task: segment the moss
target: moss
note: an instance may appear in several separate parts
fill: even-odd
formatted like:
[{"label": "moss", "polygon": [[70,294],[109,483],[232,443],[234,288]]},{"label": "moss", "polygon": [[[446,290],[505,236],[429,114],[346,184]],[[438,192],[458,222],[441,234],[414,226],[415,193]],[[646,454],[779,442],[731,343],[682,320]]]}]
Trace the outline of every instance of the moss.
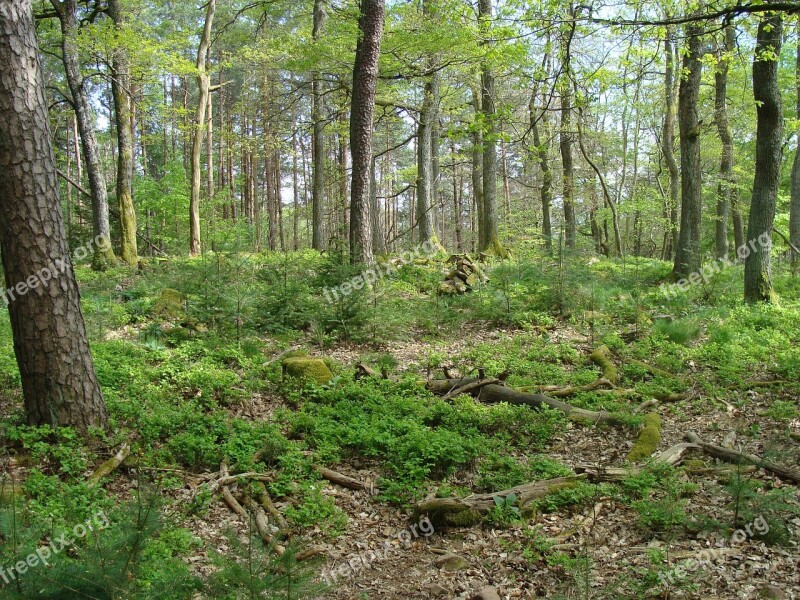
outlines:
[{"label": "moss", "polygon": [[656,451],[661,440],[661,419],[659,415],[655,413],[648,413],[644,419],[644,426],[641,430],[636,442],[626,458],[626,462],[636,462],[647,459]]},{"label": "moss", "polygon": [[609,357],[610,355],[610,350],[606,345],[602,345],[591,353],[590,360],[601,368],[603,377],[615,385],[619,382],[619,375],[616,367]]},{"label": "moss", "polygon": [[502,245],[497,237],[494,235],[484,251],[485,255],[493,256],[504,260],[513,258],[510,250]]},{"label": "moss", "polygon": [[153,315],[164,319],[175,320],[183,319],[185,316],[185,297],[177,290],[167,288],[162,291],[159,297],[154,304],[151,311]]},{"label": "moss", "polygon": [[315,382],[321,384],[327,383],[333,379],[333,374],[327,364],[323,359],[307,357],[291,357],[284,359],[282,364],[284,376],[289,376],[301,379],[307,379]]}]

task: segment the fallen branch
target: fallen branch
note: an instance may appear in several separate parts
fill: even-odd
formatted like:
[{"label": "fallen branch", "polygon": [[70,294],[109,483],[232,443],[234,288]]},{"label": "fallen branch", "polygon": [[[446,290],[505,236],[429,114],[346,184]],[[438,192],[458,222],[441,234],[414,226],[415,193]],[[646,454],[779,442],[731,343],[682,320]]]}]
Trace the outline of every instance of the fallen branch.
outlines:
[{"label": "fallen branch", "polygon": [[459,395],[469,393],[479,389],[487,385],[492,385],[500,383],[500,380],[495,378],[490,378],[483,380],[476,380],[469,383],[459,385],[453,388],[453,389],[443,396],[443,400],[449,400]]},{"label": "fallen branch", "polygon": [[372,494],[377,494],[377,491],[370,485],[348,476],[315,464],[314,468],[323,478],[330,482],[351,490],[368,492]]},{"label": "fallen branch", "polygon": [[537,392],[544,393],[553,398],[563,398],[575,395],[581,393],[595,391],[604,388],[614,389],[615,385],[612,382],[604,377],[600,377],[592,383],[581,386],[569,386],[565,387],[551,386],[538,386],[534,388]]},{"label": "fallen branch", "polygon": [[[594,411],[578,408],[554,398],[539,394],[532,394],[519,391],[497,384],[488,384],[472,390],[470,395],[487,404],[506,403],[519,406],[527,406],[535,410],[540,410],[544,405],[562,412],[572,419],[597,423],[606,423],[618,425],[626,425],[627,423],[620,415],[603,411]],[[452,390],[454,384],[453,380],[429,380],[425,386],[436,395],[444,396]],[[480,380],[473,379],[462,379],[464,384]]]},{"label": "fallen branch", "polygon": [[99,483],[101,479],[109,475],[120,466],[131,453],[131,446],[126,442],[120,448],[114,456],[103,463],[90,475],[87,481],[87,486],[90,488],[94,487]]},{"label": "fallen branch", "polygon": [[433,523],[442,526],[471,526],[479,522],[481,518],[496,506],[495,498],[505,498],[513,494],[516,498],[516,503],[521,510],[535,500],[562,489],[573,487],[581,481],[586,480],[586,475],[577,475],[542,481],[528,483],[505,490],[487,494],[475,494],[462,498],[434,498],[425,500],[417,504],[414,511],[417,516],[427,515]]},{"label": "fallen branch", "polygon": [[[586,475],[589,481],[594,483],[609,482],[619,482],[631,476],[641,473],[645,467],[607,467],[583,466],[575,469],[577,473]],[[666,464],[671,466],[675,466],[679,465],[690,451],[702,449],[699,445],[688,443],[679,443],[667,449],[652,459],[652,464]]]},{"label": "fallen branch", "polygon": [[752,464],[764,469],[783,479],[789,480],[795,483],[800,483],[800,473],[796,470],[765,460],[758,456],[711,444],[702,441],[696,433],[692,432],[686,432],[685,437],[688,441],[698,445],[708,454],[713,457],[723,461],[735,464]]}]

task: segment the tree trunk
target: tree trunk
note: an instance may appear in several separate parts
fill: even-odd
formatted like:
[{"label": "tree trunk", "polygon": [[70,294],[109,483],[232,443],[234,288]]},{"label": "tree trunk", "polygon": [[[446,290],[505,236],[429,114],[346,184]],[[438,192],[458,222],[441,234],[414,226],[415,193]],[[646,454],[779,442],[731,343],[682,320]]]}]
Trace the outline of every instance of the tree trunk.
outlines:
[{"label": "tree trunk", "polygon": [[671,260],[677,244],[678,230],[677,221],[680,187],[680,173],[674,150],[676,109],[675,108],[675,57],[671,29],[667,28],[665,38],[665,112],[662,135],[662,152],[667,165],[669,177],[669,194],[664,213],[666,227],[662,249],[662,260]]},{"label": "tree trunk", "polygon": [[[790,223],[789,227],[790,231],[790,241],[796,248],[800,248],[800,132],[797,133],[797,147],[792,167],[791,176]],[[797,95],[796,117],[800,120],[800,45],[798,45],[796,55],[795,80],[795,84]],[[800,257],[794,250],[790,250],[790,256],[795,263]],[[795,29],[800,33],[800,24],[798,24]]]},{"label": "tree trunk", "polygon": [[[553,194],[552,189],[553,176],[549,158],[550,147],[549,142],[548,112],[549,108],[549,97],[546,96],[541,116],[536,115],[535,102],[537,94],[535,93],[531,96],[530,113],[530,118],[533,141],[541,172],[541,183],[540,194],[542,214],[542,233],[547,252],[551,252],[552,244],[551,207]],[[542,141],[539,125],[540,120],[546,139]]]},{"label": "tree trunk", "polygon": [[679,121],[681,156],[681,208],[680,229],[673,271],[674,278],[680,280],[699,270],[701,265],[701,224],[702,188],[700,154],[700,126],[698,116],[698,101],[702,70],[702,32],[699,26],[693,24],[686,27],[686,34],[688,38],[688,51],[684,57],[683,66],[684,76],[680,83],[679,96]]},{"label": "tree trunk", "polygon": [[14,341],[14,348],[20,372],[28,422],[33,425],[70,426],[85,431],[92,427],[107,428],[108,414],[94,369],[81,310],[79,290],[74,276],[62,216],[57,175],[51,141],[48,111],[30,0],[16,0],[0,3],[0,119],[0,246],[7,289],[2,297],[8,305]]},{"label": "tree trunk", "polygon": [[[132,193],[132,185],[134,165],[133,158],[133,141],[131,101],[130,93],[131,83],[127,50],[122,47],[115,49],[112,64],[112,93],[114,101],[118,149],[117,181],[116,187],[120,218],[121,246],[121,259],[131,267],[138,264],[137,234],[137,222]],[[119,0],[108,0],[108,13],[117,28],[122,29],[126,24]]]},{"label": "tree trunk", "polygon": [[95,238],[102,241],[94,247],[94,268],[103,269],[116,261],[110,241],[109,209],[105,179],[102,172],[101,161],[95,131],[94,119],[84,79],[80,69],[77,41],[78,28],[77,13],[77,0],[50,0],[60,21],[62,36],[62,55],[67,82],[71,93],[81,139],[92,200],[93,231]]},{"label": "tree trunk", "polygon": [[[472,187],[475,209],[472,216],[473,224],[472,229],[474,235],[477,231],[477,239],[473,241],[473,250],[476,248],[482,248],[486,237],[485,228],[485,220],[483,186],[483,135],[479,127],[475,127],[471,135],[472,139],[472,168],[471,173]],[[476,119],[481,112],[481,98],[480,94],[477,90],[473,90],[473,102]],[[478,221],[476,228],[474,221]]]},{"label": "tree trunk", "polygon": [[199,45],[196,64],[198,89],[198,100],[195,121],[192,134],[191,163],[191,192],[189,212],[190,230],[190,255],[195,256],[201,254],[200,207],[201,175],[201,152],[205,130],[205,122],[210,90],[210,78],[206,68],[206,59],[211,40],[211,35],[216,5],[216,0],[209,0],[207,4],[204,28]]},{"label": "tree trunk", "polygon": [[575,25],[573,21],[566,38],[562,42],[562,71],[559,83],[561,102],[560,147],[562,163],[563,191],[563,202],[566,234],[565,243],[567,248],[572,249],[576,248],[576,220],[574,200],[574,163],[572,151],[572,128],[571,57],[571,45],[575,30]]},{"label": "tree trunk", "polygon": [[[323,103],[322,88],[323,84],[320,78],[319,72],[315,71],[312,75],[312,112],[311,116],[313,124],[312,141],[312,248],[321,251],[325,249],[324,228],[324,205],[325,183],[324,170],[325,164],[324,124],[322,114]],[[326,0],[315,0],[313,18],[313,39],[318,42],[321,38],[326,17]]]},{"label": "tree trunk", "polygon": [[359,24],[359,33],[353,75],[352,100],[350,118],[350,140],[352,163],[352,171],[349,244],[351,264],[370,264],[374,262],[371,234],[370,197],[374,103],[377,85],[378,67],[383,29],[385,4],[384,0],[361,0]]},{"label": "tree trunk", "polygon": [[781,50],[783,22],[779,12],[764,15],[759,24],[753,66],[753,87],[757,110],[756,161],[751,207],[747,236],[749,240],[757,240],[758,244],[745,260],[745,274],[744,289],[746,302],[774,301],[770,270],[771,235],[775,216],[778,190],[780,183],[783,126],[782,101],[778,77],[778,59]]},{"label": "tree trunk", "polygon": [[722,150],[717,198],[717,205],[715,235],[716,256],[720,259],[727,259],[729,253],[728,230],[728,224],[730,212],[730,197],[734,188],[733,171],[733,139],[727,109],[727,85],[729,66],[732,54],[735,50],[735,33],[733,25],[727,24],[724,32],[725,42],[723,48],[717,51],[717,69],[715,73],[715,120],[722,146]]},{"label": "tree trunk", "polygon": [[[481,251],[489,251],[502,257],[506,252],[499,243],[497,204],[497,121],[495,102],[495,83],[494,74],[490,64],[490,60],[487,56],[483,61],[481,73],[481,106],[484,123],[482,164],[483,178],[483,194],[484,238],[480,246]],[[478,0],[479,19],[481,20],[484,37],[482,44],[489,45],[489,32],[491,28],[492,10],[492,0]]]}]

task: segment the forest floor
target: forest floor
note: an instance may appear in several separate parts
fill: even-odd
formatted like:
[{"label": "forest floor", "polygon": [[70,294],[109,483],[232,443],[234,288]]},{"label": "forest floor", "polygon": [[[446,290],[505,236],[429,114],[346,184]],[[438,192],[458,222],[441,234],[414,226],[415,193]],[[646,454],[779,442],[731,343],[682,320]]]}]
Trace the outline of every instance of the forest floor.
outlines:
[{"label": "forest floor", "polygon": [[[0,566],[12,563],[47,535],[101,508],[110,514],[112,526],[46,569],[31,570],[21,586],[0,588],[0,597],[41,597],[45,585],[54,597],[233,598],[257,597],[288,598],[470,598],[488,585],[502,598],[800,598],[800,495],[795,484],[760,466],[723,463],[695,450],[674,468],[646,460],[626,462],[649,412],[661,415],[660,436],[646,454],[654,455],[684,441],[685,433],[795,469],[800,462],[800,278],[783,264],[775,272],[780,306],[746,307],[739,302],[741,269],[734,266],[677,298],[666,298],[658,286],[670,269],[658,261],[559,260],[536,256],[485,266],[491,280],[464,296],[444,297],[435,293],[448,268],[442,260],[406,265],[378,284],[378,292],[363,290],[330,304],[321,292],[354,276],[334,258],[301,253],[290,255],[231,255],[148,263],[143,273],[79,271],[93,353],[116,430],[86,443],[67,430],[54,434],[23,425],[18,378],[7,323],[1,325],[0,393],[0,538],[15,541],[0,548]],[[574,392],[561,399],[577,407],[619,415],[618,424],[576,422],[553,410],[482,403],[465,394],[448,400],[433,396],[422,383],[445,375],[499,377],[511,389],[586,387],[605,374],[589,355],[604,344],[620,377],[614,389]],[[614,483],[581,481],[520,506],[495,495],[495,507],[467,527],[427,519],[413,509],[422,499],[467,497],[604,467],[630,469]],[[242,503],[267,493],[281,517],[268,516],[270,534],[291,547],[282,560],[220,496],[223,487]],[[321,357],[335,377],[324,385],[283,377],[281,363],[288,356]],[[87,486],[87,477],[125,441],[134,448],[127,460],[97,487]],[[318,474],[320,465],[365,483],[365,491],[331,484]],[[357,364],[364,363],[388,376],[353,379]],[[219,486],[223,471],[261,474]],[[109,559],[132,547],[141,548],[120,566]],[[300,553],[313,547],[315,559],[294,562],[294,543]],[[642,401],[669,398],[640,412]]]}]

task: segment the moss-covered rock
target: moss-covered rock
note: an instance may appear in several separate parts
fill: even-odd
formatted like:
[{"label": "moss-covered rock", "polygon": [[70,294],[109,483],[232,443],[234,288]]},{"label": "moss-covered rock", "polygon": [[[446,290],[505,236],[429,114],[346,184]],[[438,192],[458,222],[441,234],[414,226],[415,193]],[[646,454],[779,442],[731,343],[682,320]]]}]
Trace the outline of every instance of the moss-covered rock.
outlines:
[{"label": "moss-covered rock", "polygon": [[644,419],[644,426],[640,431],[638,438],[636,442],[626,458],[626,462],[637,462],[649,458],[657,449],[661,440],[661,419],[659,415],[655,413],[648,413]]},{"label": "moss-covered rock", "polygon": [[305,379],[313,381],[319,384],[324,384],[330,382],[334,377],[332,372],[326,363],[323,359],[307,357],[290,357],[283,360],[282,367],[284,376],[294,377],[300,379]]},{"label": "moss-covered rock", "polygon": [[185,296],[176,290],[167,288],[162,291],[159,297],[153,305],[151,311],[153,316],[169,320],[181,320],[186,318],[185,304],[186,300]]}]

